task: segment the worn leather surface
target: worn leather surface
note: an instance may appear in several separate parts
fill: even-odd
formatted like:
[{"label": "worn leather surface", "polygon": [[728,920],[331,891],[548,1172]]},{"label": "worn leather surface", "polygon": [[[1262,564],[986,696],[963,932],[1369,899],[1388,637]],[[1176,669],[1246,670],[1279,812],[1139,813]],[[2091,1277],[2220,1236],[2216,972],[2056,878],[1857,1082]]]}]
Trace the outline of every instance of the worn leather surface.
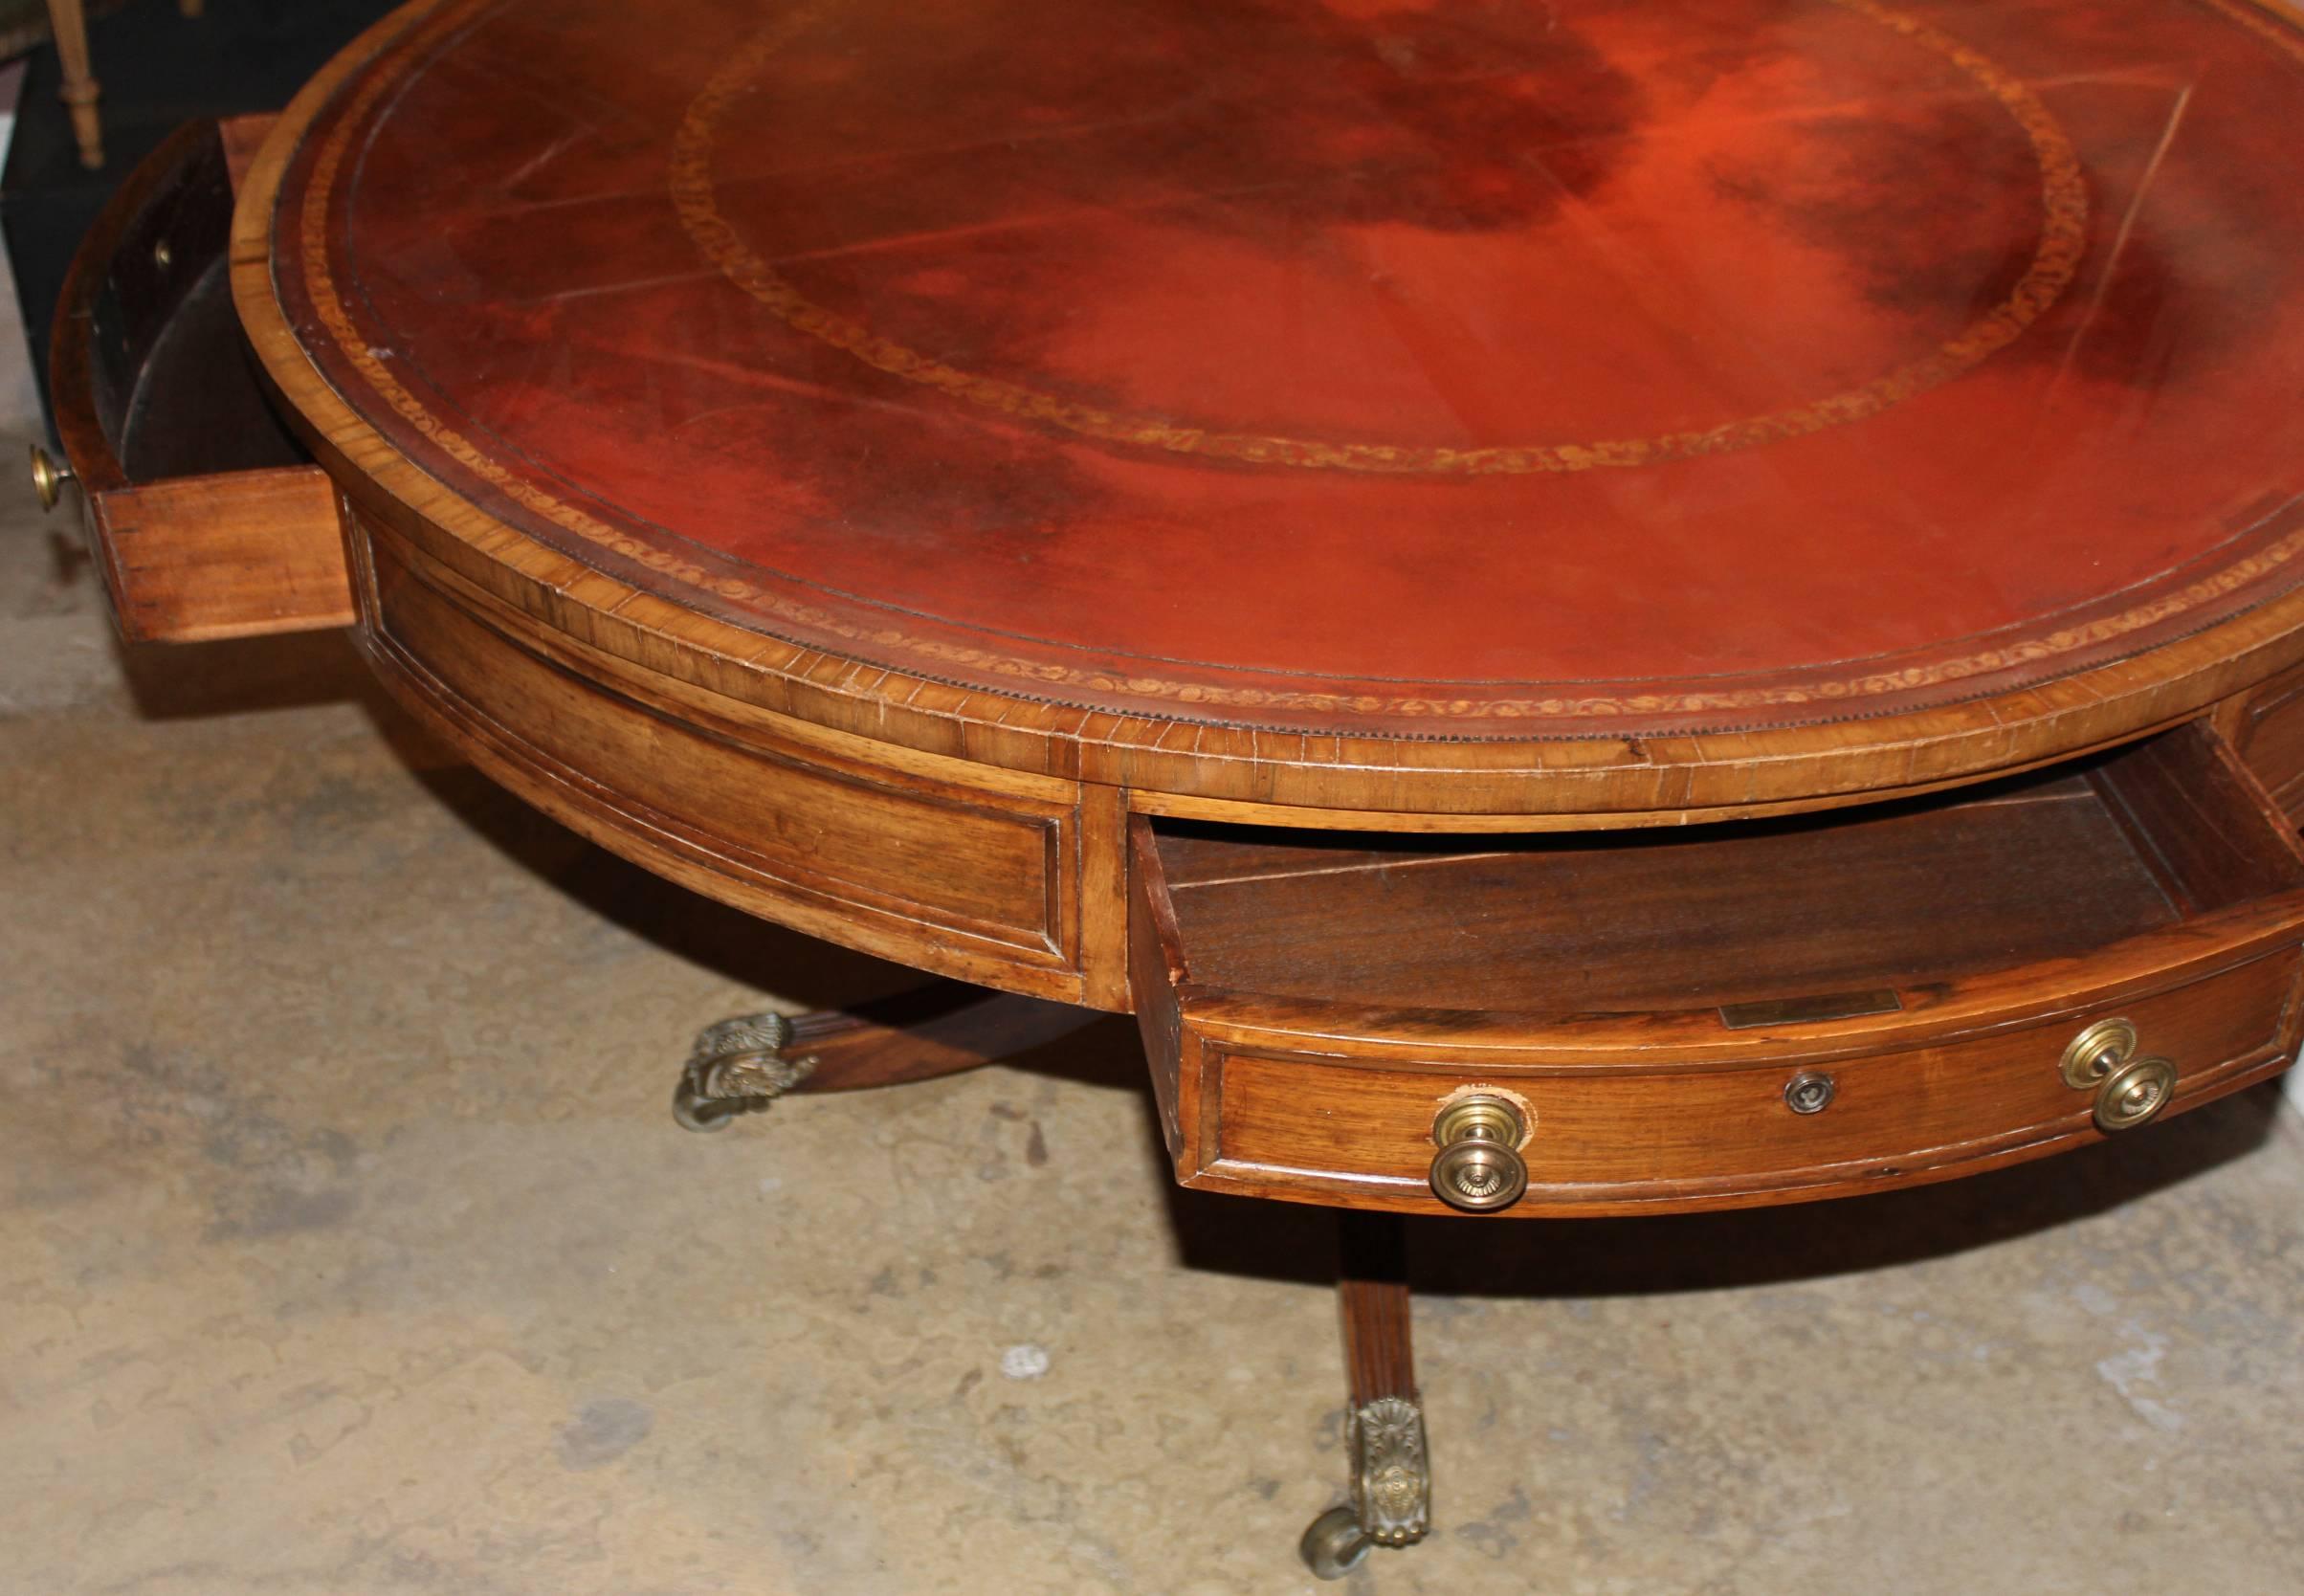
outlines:
[{"label": "worn leather surface", "polygon": [[344,88],[313,126],[281,191],[278,292],[321,370],[397,447],[495,516],[599,567],[760,632],[912,675],[1084,706],[1216,722],[1414,736],[1524,737],[1797,724],[1964,700],[2131,656],[2291,589],[2304,559],[2304,37],[2237,0],[2053,0],[2025,6],[1860,0],[1432,0],[1432,4],[841,0],[770,9],[716,0],[492,0],[446,5]]}]

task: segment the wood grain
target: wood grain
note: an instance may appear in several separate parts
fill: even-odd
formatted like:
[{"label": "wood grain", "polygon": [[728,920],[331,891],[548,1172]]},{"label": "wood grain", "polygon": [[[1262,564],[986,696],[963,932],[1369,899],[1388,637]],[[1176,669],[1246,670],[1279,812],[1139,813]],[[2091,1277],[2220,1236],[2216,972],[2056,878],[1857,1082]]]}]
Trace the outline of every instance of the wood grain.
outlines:
[{"label": "wood grain", "polygon": [[2072,956],[2179,918],[2103,803],[2081,779],[2067,778],[1972,802],[1866,809],[1834,817],[1650,832],[1533,839],[1293,837],[1284,832],[1206,830],[1163,831],[1167,879],[1197,980],[1232,989],[1298,996],[1350,992],[1368,1005],[1560,1012],[1692,1008],[1837,991],[1877,985],[1918,986],[1982,967]]},{"label": "wood grain", "polygon": [[1410,1285],[1408,1279],[1406,1237],[1398,1219],[1385,1214],[1348,1212],[1339,1215],[1339,1306],[1350,1404],[1356,1409],[1383,1397],[1399,1397],[1414,1403],[1420,1399],[1413,1361]]},{"label": "wood grain", "polygon": [[2261,781],[2293,828],[2304,820],[2304,666],[2283,672],[2251,692],[2232,697],[2219,711],[2219,721],[2239,755]]},{"label": "wood grain", "polygon": [[[1186,1154],[1182,1130],[1187,1119],[1198,1128],[1197,1096],[1199,1036],[1184,1025],[1180,989],[1188,977],[1171,893],[1152,826],[1140,819],[1129,826],[1129,898],[1128,943],[1132,1004],[1143,1041],[1165,1146],[1180,1170],[1198,1164],[1197,1152]],[[1184,1097],[1187,1084],[1194,1096],[1188,1105]]]},{"label": "wood grain", "polygon": [[2205,720],[2122,752],[2093,766],[2088,777],[2177,905],[2189,914],[2224,908],[2253,898],[2304,885],[2304,848],[2257,776],[2242,763],[2224,735]]},{"label": "wood grain", "polygon": [[92,537],[122,635],[131,642],[192,642],[349,626],[356,618],[334,483],[316,467],[303,466],[174,478],[110,490],[91,503]]},{"label": "wood grain", "polygon": [[[2059,1078],[2061,1050],[2087,1022],[2124,1014],[2181,1067],[2180,1107],[2280,1067],[2294,1050],[2304,884],[2294,831],[2219,731],[2204,720],[2074,767],[1857,813],[1653,833],[1538,837],[1360,837],[1137,820],[1133,833],[1137,997],[1180,1179],[1190,1186],[1400,1211],[1444,1211],[1426,1186],[1433,1113],[1452,1092],[1512,1089],[1536,1118],[1524,1214],[1702,1208],[1852,1193],[2034,1156],[2093,1138],[2092,1102]],[[1722,1005],[1806,1000],[1853,988],[1887,988],[1888,999],[1752,1019]],[[1800,1070],[1829,1072],[1839,1094],[1822,1115],[1794,1115],[1783,1093]]]},{"label": "wood grain", "polygon": [[1079,1001],[1077,795],[1058,802],[922,778],[783,740],[762,726],[706,725],[620,694],[497,632],[389,543],[365,539],[361,573],[364,648],[390,688],[480,766],[549,813],[647,867],[745,909],[846,945],[1030,995]]},{"label": "wood grain", "polygon": [[[1837,1093],[1829,1109],[1809,1118],[1791,1113],[1782,1094],[1798,1062],[1728,1072],[1674,1072],[1664,1058],[1648,1070],[1537,1075],[1494,1065],[1479,1075],[1350,1067],[1314,1056],[1263,1056],[1212,1048],[1202,1053],[1201,1111],[1216,1122],[1194,1140],[1213,1155],[1183,1176],[1187,1186],[1409,1212],[1448,1212],[1427,1186],[1432,1117],[1449,1094],[1465,1086],[1507,1084],[1533,1107],[1529,1194],[1507,1215],[1554,1218],[1592,1212],[1685,1211],[1849,1195],[1968,1173],[2102,1139],[2090,1120],[2093,1099],[2063,1085],[2057,1063],[2079,1023],[2068,1021],[1829,1064]],[[2181,1073],[2174,1112],[2198,1105],[2284,1066],[2298,1039],[2293,1003],[2300,962],[2293,948],[2163,994],[2076,1017],[2130,1016],[2139,1026],[2143,1049],[2175,1058]]]}]

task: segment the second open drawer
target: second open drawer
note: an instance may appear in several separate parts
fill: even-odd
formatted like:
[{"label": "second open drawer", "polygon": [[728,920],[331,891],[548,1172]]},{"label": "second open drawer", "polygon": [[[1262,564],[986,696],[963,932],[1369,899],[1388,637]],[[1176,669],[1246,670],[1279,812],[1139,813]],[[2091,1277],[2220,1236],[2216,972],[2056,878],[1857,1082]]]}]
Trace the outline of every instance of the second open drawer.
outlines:
[{"label": "second open drawer", "polygon": [[[247,347],[233,298],[229,243],[233,209],[233,173],[253,158],[271,118],[189,122],[163,142],[122,184],[77,252],[57,306],[50,364],[56,430],[81,498],[88,538],[122,636],[132,642],[188,642],[347,626],[355,619],[337,489],[274,409]],[[51,504],[61,488],[56,464],[35,450],[35,483]]]},{"label": "second open drawer", "polygon": [[[1439,1112],[1468,1095],[1509,1103],[1527,1191],[1505,1211],[1539,1214],[1711,1208],[1852,1192],[1974,1170],[2102,1137],[2101,1083],[2131,1059],[2167,1059],[2174,1077],[2135,1088],[2143,1117],[2203,1100],[2277,1069],[2296,1048],[2304,854],[2252,775],[2204,721],[2093,760],[1950,795],[1788,821],[1537,837],[1356,835],[1137,821],[1132,851],[1132,980],[1171,1151],[1185,1185],[1357,1207],[1447,1212],[1430,1183]],[[2097,1068],[2064,1066],[2076,1038],[2090,1034]]]}]

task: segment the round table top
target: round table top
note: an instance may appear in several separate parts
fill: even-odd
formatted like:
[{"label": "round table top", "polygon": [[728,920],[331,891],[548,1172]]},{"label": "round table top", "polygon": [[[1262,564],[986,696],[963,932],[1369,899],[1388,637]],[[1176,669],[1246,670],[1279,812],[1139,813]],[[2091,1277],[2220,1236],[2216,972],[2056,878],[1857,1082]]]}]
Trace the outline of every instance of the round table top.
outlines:
[{"label": "round table top", "polygon": [[311,366],[367,429],[487,521],[662,600],[775,644],[973,694],[1207,728],[1469,741],[1767,734],[1986,703],[2006,717],[2045,684],[2102,679],[2253,615],[2252,645],[2304,619],[2304,34],[2242,0],[1585,0],[1274,1],[858,0],[759,7],[707,0],[451,0],[416,8],[305,106],[270,215],[272,292]]}]

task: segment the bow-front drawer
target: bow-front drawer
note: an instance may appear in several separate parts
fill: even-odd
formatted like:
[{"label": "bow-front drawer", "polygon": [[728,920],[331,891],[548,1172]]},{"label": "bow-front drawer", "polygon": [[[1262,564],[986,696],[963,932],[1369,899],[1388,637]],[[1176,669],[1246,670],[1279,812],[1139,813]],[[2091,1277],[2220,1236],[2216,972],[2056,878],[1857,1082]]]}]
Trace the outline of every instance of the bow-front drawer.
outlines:
[{"label": "bow-front drawer", "polygon": [[1963,1173],[2116,1135],[2278,1070],[2297,1048],[2304,876],[2295,838],[2219,736],[2201,721],[2091,762],[1936,799],[1795,821],[1591,836],[1370,838],[1139,823],[1134,838],[1134,987],[1179,1178],[1192,1186],[1356,1207],[1547,1214],[1712,1208],[1844,1194]]},{"label": "bow-front drawer", "polygon": [[355,617],[337,491],[271,407],[245,344],[231,293],[228,254],[235,169],[251,157],[270,118],[191,122],[169,137],[123,183],[78,251],[58,306],[50,358],[56,429],[68,465],[33,450],[33,485],[52,506],[77,477],[91,548],[108,587],[120,632],[131,641],[188,641],[347,626]]}]

